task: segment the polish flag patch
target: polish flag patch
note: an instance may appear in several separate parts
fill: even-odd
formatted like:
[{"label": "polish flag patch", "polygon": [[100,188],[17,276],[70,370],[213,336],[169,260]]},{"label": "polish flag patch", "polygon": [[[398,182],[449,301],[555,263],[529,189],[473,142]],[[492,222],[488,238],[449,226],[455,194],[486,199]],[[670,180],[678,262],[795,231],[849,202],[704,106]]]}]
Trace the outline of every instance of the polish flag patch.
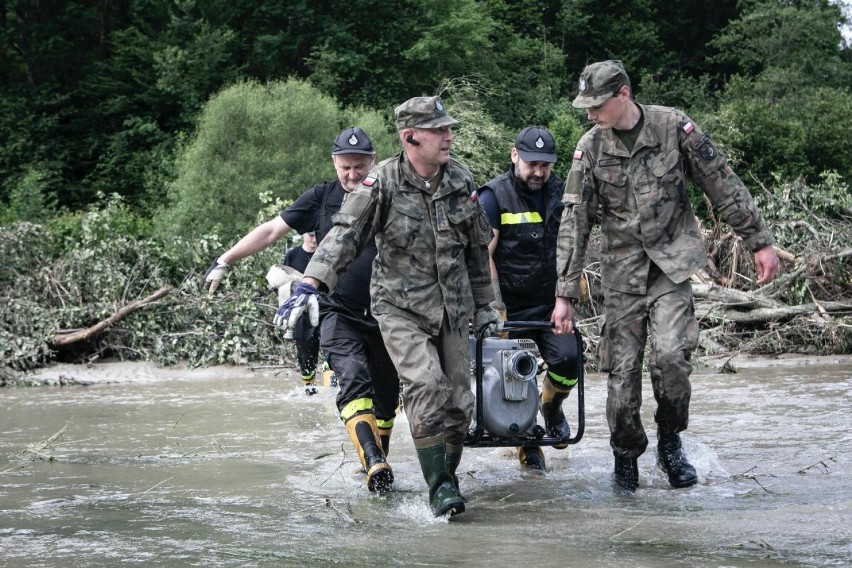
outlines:
[{"label": "polish flag patch", "polygon": [[369,187],[373,186],[377,179],[376,177],[372,176],[367,176],[361,183],[365,186]]},{"label": "polish flag patch", "polygon": [[474,189],[470,194],[470,197],[471,201],[476,202],[478,199],[478,191]]},{"label": "polish flag patch", "polygon": [[686,134],[690,134],[694,129],[695,128],[692,122],[690,121],[685,124],[682,128],[683,130]]},{"label": "polish flag patch", "polygon": [[576,148],[573,154],[573,160],[581,160],[583,156],[583,152]]}]

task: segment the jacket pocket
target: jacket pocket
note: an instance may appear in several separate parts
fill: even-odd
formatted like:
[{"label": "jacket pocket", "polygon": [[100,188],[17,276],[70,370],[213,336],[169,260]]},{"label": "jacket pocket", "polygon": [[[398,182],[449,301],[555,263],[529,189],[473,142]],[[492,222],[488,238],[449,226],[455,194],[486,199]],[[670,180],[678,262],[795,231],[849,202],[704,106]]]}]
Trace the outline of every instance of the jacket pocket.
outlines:
[{"label": "jacket pocket", "polygon": [[606,168],[596,168],[593,173],[598,181],[598,189],[602,205],[609,209],[620,209],[623,205],[627,196],[627,176],[623,171]]}]

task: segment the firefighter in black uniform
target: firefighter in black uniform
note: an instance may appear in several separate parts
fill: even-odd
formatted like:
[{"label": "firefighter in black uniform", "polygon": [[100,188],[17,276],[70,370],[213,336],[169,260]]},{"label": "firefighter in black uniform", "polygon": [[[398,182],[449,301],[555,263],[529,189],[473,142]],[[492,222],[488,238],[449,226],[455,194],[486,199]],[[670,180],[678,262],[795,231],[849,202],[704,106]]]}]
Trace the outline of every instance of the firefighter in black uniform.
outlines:
[{"label": "firefighter in black uniform", "polygon": [[[296,345],[297,358],[300,370],[301,378],[306,387],[306,393],[311,394],[316,394],[316,389],[313,385],[316,376],[319,350],[319,327],[311,325],[309,318],[305,318],[293,331],[293,339]],[[282,264],[292,268],[302,274],[318,246],[315,231],[302,233],[303,243],[288,249],[285,253]]]},{"label": "firefighter in black uniform", "polygon": [[[376,254],[375,243],[371,243],[341,276],[333,293],[321,296],[319,300],[320,322],[320,345],[330,367],[337,377],[339,388],[337,406],[350,438],[357,449],[369,491],[384,491],[390,489],[394,477],[386,456],[399,399],[399,381],[397,373],[384,345],[378,325],[371,313],[369,289],[373,259]],[[343,130],[333,144],[332,155],[338,179],[318,184],[303,194],[277,217],[257,227],[216,260],[208,271],[207,281],[222,280],[230,264],[266,248],[292,229],[302,232],[314,230],[320,242],[333,225],[332,217],[337,213],[347,193],[356,188],[375,162],[375,153],[368,135],[358,127]]]},{"label": "firefighter in black uniform", "polygon": [[[509,321],[549,321],[555,304],[556,266],[556,240],[563,208],[562,199],[564,181],[551,172],[557,159],[555,141],[545,128],[536,126],[523,129],[518,135],[511,151],[511,166],[507,172],[487,182],[479,191],[479,197],[491,224],[494,236],[489,245],[492,280],[499,309],[505,309]],[[542,382],[541,411],[548,435],[567,440],[570,436],[570,428],[561,406],[577,382],[577,347],[573,335],[558,336],[548,329],[515,331],[510,333],[509,338],[529,338],[535,342],[547,367],[546,375]],[[521,466],[535,470],[546,471],[544,456],[540,446],[528,445],[518,449]],[[564,449],[568,444],[556,444],[555,448]]]}]

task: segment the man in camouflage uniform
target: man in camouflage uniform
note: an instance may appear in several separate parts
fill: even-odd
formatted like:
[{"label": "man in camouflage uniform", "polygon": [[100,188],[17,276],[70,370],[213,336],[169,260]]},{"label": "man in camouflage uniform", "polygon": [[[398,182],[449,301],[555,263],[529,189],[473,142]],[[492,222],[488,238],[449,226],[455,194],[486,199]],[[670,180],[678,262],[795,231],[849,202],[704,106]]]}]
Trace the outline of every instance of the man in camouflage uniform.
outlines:
[{"label": "man in camouflage uniform", "polygon": [[[548,130],[537,125],[520,130],[510,154],[511,163],[508,171],[487,182],[479,191],[479,198],[494,231],[490,245],[492,286],[510,321],[545,321],[551,319],[556,283],[556,241],[563,208],[562,199],[564,181],[551,171],[557,159],[555,139]],[[558,336],[549,329],[510,332],[509,338],[529,338],[535,342],[548,369],[542,382],[541,411],[548,435],[566,441],[571,437],[570,428],[561,406],[577,383],[577,344],[574,337]],[[520,464],[528,469],[546,471],[545,460],[541,447],[531,443],[518,448]],[[554,448],[565,449],[568,443],[559,443]]]},{"label": "man in camouflage uniform", "polygon": [[455,473],[461,458],[464,438],[468,432],[473,410],[467,328],[472,319],[477,328],[490,324],[497,328],[501,316],[488,304],[494,300],[489,274],[487,245],[490,235],[489,223],[477,200],[476,186],[468,169],[450,156],[454,119],[447,114],[440,97],[415,97],[395,108],[396,126],[405,151],[377,165],[343,204],[334,227],[323,240],[305,272],[300,295],[292,301],[294,321],[318,290],[334,290],[339,274],[366,244],[375,238],[378,249],[371,282],[371,307],[403,385],[403,400],[421,467],[429,488],[430,505],[435,516],[464,512],[464,503]]},{"label": "man in camouflage uniform", "polygon": [[559,234],[557,299],[553,319],[558,333],[572,333],[573,306],[579,295],[579,286],[590,229],[599,210],[602,218],[601,273],[605,294],[605,321],[601,334],[600,357],[601,369],[608,372],[607,416],[615,459],[614,478],[617,485],[632,492],[638,487],[637,459],[649,444],[640,419],[642,364],[646,341],[650,335],[651,349],[648,364],[657,409],[657,459],[673,487],[689,487],[697,482],[696,472],[685,456],[678,433],[687,428],[690,393],[691,354],[698,344],[698,325],[694,315],[689,277],[707,263],[702,235],[686,194],[687,178],[701,188],[722,218],[754,254],[758,285],[769,283],[780,271],[772,235],[764,223],[748,191],[710,139],[689,117],[674,108],[640,105],[632,100],[630,82],[620,60],[592,63],[583,70],[573,107],[584,108],[595,125],[577,144],[563,197],[565,208]]}]

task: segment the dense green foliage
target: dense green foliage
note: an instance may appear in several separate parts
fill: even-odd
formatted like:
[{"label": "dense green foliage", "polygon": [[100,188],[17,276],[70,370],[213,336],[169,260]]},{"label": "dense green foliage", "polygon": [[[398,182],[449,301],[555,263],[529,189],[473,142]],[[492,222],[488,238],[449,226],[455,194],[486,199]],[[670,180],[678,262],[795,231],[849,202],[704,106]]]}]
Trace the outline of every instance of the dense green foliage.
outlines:
[{"label": "dense green foliage", "polygon": [[[394,106],[411,96],[440,93],[462,124],[455,130],[454,152],[481,182],[505,170],[514,134],[525,125],[542,124],[554,132],[562,158],[554,170],[564,178],[573,146],[588,126],[585,115],[570,106],[579,72],[590,61],[616,57],[626,63],[638,102],[680,106],[712,134],[756,195],[767,194],[768,216],[793,252],[803,223],[845,235],[852,182],[852,143],[845,127],[852,110],[852,47],[840,34],[849,14],[834,0],[640,0],[625,3],[612,0],[327,0],[134,0],[98,3],[81,0],[0,0],[0,292],[6,307],[0,320],[0,356],[16,369],[50,360],[49,339],[56,330],[86,327],[162,285],[178,290],[163,302],[126,320],[92,348],[170,360],[181,358],[194,362],[239,361],[280,351],[281,344],[268,325],[269,307],[262,276],[281,251],[267,251],[243,262],[224,286],[225,295],[202,301],[197,276],[213,256],[313,184],[335,177],[328,152],[334,135],[345,126],[360,125],[371,135],[381,160],[399,150],[391,119]],[[832,269],[839,280],[821,283],[814,295],[848,295],[848,257],[840,257]],[[824,254],[844,241],[838,237],[821,244]],[[826,222],[796,217],[802,208]]]},{"label": "dense green foliage", "polygon": [[334,179],[336,175],[331,160],[331,142],[341,129],[357,124],[372,135],[376,151],[388,156],[396,140],[388,131],[385,117],[374,111],[342,111],[333,99],[300,80],[263,84],[244,82],[226,88],[205,104],[194,137],[180,149],[175,165],[176,178],[167,185],[169,204],[156,215],[159,233],[194,238],[213,231],[226,242],[234,240],[254,224],[255,216],[265,196],[292,200],[320,180]]},{"label": "dense green foliage", "polygon": [[[99,192],[123,194],[129,206],[145,215],[166,203],[164,187],[185,173],[175,172],[175,156],[183,141],[194,134],[204,104],[228,85],[302,79],[326,94],[332,107],[371,109],[388,119],[394,106],[413,95],[435,93],[457,80],[478,85],[482,116],[511,133],[529,124],[555,124],[566,110],[582,121],[584,117],[566,107],[580,70],[590,59],[621,58],[631,73],[639,101],[676,105],[710,120],[716,134],[759,179],[774,173],[815,175],[834,168],[849,182],[850,147],[831,145],[845,139],[842,119],[850,98],[852,56],[838,29],[845,21],[840,7],[830,0],[733,0],[635,1],[548,0],[534,3],[520,0],[328,0],[137,0],[95,3],[78,0],[15,0],[0,3],[0,206],[7,206],[25,176],[37,171],[47,202],[82,210]],[[328,136],[326,115],[317,117],[316,141]],[[505,149],[486,147],[485,165]],[[247,192],[256,195],[265,189],[251,186]],[[808,171],[794,171],[805,162]],[[317,110],[312,104],[302,114]]]}]

